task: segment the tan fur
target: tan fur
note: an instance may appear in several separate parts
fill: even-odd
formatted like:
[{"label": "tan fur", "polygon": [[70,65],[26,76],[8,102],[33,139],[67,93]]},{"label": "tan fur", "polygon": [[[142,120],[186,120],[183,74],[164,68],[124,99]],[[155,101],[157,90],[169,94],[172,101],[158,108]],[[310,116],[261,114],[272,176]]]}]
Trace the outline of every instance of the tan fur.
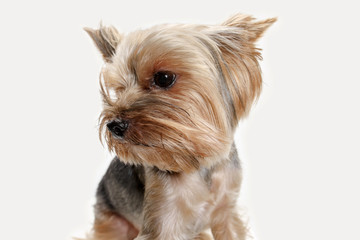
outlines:
[{"label": "tan fur", "polygon": [[[220,25],[209,26],[203,25],[161,25],[145,30],[141,30],[122,36],[112,27],[101,27],[97,30],[86,29],[102,54],[106,64],[101,73],[101,91],[104,107],[100,117],[100,132],[109,148],[125,163],[144,166],[145,172],[145,192],[142,217],[135,222],[140,223],[138,240],[164,240],[213,239],[205,231],[210,228],[215,240],[245,240],[247,229],[235,210],[241,182],[241,172],[233,142],[233,137],[238,121],[248,113],[252,104],[260,94],[262,82],[261,72],[258,61],[261,57],[260,52],[255,46],[255,42],[276,19],[257,21],[250,16],[237,14]],[[118,226],[124,219],[114,215],[105,215],[100,211],[96,218],[92,240],[116,240],[134,239],[136,230],[130,222],[125,223],[123,228]],[[167,89],[162,89],[154,84],[154,74],[162,71],[170,71],[176,74],[176,83]],[[115,119],[126,119],[130,124],[122,139],[115,138],[111,132],[106,129],[106,124]]]},{"label": "tan fur", "polygon": [[215,239],[245,239],[246,234],[247,230],[244,224],[238,215],[236,205],[238,195],[241,183],[241,174],[237,169],[233,168],[225,167],[222,166],[214,173],[213,178],[212,191],[216,192],[217,196],[216,200],[214,204],[216,206],[212,212],[211,221],[211,228],[213,235]]},{"label": "tan fur", "polygon": [[99,214],[97,217],[93,227],[93,232],[88,236],[86,240],[131,240],[135,238],[138,234],[138,230],[130,223],[124,218],[110,213],[101,213],[101,217]]}]

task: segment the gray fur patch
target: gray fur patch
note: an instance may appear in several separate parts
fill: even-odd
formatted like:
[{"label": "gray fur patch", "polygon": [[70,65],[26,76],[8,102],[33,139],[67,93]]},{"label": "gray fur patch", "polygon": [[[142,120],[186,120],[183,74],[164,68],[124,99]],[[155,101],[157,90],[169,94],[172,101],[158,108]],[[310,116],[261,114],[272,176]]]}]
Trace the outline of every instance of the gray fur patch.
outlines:
[{"label": "gray fur patch", "polygon": [[144,170],[142,166],[136,166],[124,164],[118,158],[114,158],[100,183],[97,190],[97,207],[109,211],[125,216],[130,215],[140,216],[142,211],[144,195]]}]

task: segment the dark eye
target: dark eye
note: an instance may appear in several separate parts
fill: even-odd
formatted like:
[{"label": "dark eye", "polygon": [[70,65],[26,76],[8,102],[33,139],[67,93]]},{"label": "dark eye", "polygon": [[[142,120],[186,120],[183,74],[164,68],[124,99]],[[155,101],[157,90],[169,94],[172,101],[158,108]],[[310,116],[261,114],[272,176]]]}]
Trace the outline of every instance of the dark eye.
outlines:
[{"label": "dark eye", "polygon": [[168,88],[172,86],[175,82],[176,80],[176,74],[173,73],[168,71],[162,71],[155,73],[153,79],[155,85],[161,88]]}]

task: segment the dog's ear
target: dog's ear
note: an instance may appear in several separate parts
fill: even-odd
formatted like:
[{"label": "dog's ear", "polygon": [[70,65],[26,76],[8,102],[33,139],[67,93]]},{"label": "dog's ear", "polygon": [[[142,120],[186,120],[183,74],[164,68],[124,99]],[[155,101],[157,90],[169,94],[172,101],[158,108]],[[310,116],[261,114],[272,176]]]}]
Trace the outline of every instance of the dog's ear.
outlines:
[{"label": "dog's ear", "polygon": [[255,18],[252,17],[248,15],[241,14],[237,14],[231,17],[222,24],[224,26],[233,27],[241,29],[242,31],[241,37],[245,39],[250,42],[254,42],[259,39],[268,28],[277,20],[276,18],[272,18],[264,20],[259,21],[255,21]]},{"label": "dog's ear", "polygon": [[276,20],[275,18],[259,21],[255,21],[255,19],[247,15],[237,14],[220,25],[213,26],[207,29],[207,34],[216,46],[218,58],[217,64],[219,65],[220,73],[228,89],[230,97],[226,97],[225,101],[228,106],[232,106],[231,116],[233,126],[235,126],[240,118],[248,113],[254,100],[256,100],[260,93],[262,84],[261,71],[258,61],[261,59],[260,49],[255,47],[256,40],[260,38],[266,29],[273,24]]},{"label": "dog's ear", "polygon": [[112,62],[112,57],[115,53],[117,45],[118,45],[121,40],[122,37],[116,29],[112,26],[105,27],[105,26],[100,25],[100,29],[83,28],[88,33],[103,56],[104,61],[107,62]]}]

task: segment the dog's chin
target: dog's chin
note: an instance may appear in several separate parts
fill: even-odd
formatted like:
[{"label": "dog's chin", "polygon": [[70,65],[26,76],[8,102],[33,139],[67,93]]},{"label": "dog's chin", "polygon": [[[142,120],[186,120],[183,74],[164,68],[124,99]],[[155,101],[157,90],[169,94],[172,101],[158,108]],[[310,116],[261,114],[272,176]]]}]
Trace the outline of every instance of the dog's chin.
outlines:
[{"label": "dog's chin", "polygon": [[147,143],[127,141],[125,138],[112,141],[111,150],[113,150],[121,161],[130,164],[146,166],[151,167],[155,167],[163,171],[174,172],[191,172],[196,171],[201,167],[211,167],[215,162],[217,160],[221,158],[225,158],[228,153],[226,153],[230,147],[226,145],[222,148],[226,151],[210,155],[205,155],[201,152],[194,151],[193,153],[180,148],[184,145],[178,146],[174,145],[172,149],[167,149],[166,146],[155,143]]},{"label": "dog's chin", "polygon": [[178,172],[190,172],[199,169],[200,165],[199,159],[195,156],[187,156],[172,152],[160,146],[154,144],[148,143],[132,143],[125,141],[127,140],[121,139],[117,144],[113,145],[113,149],[120,160],[126,163],[146,166],[155,167],[163,171]]}]

